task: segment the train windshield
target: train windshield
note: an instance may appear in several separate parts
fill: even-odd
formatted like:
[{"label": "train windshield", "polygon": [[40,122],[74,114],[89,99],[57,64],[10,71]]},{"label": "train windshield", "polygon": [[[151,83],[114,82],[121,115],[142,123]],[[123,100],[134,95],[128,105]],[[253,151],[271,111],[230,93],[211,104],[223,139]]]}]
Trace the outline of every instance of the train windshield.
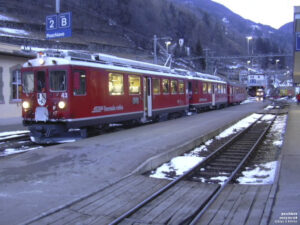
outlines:
[{"label": "train windshield", "polygon": [[34,90],[34,74],[31,70],[31,72],[27,72],[23,73],[22,79],[23,87],[23,92],[26,93],[32,93]]},{"label": "train windshield", "polygon": [[40,92],[44,92],[46,87],[45,82],[46,84],[46,76],[44,71],[38,71],[37,74],[37,91]]},{"label": "train windshield", "polygon": [[50,90],[53,91],[66,91],[66,71],[51,71],[50,74]]}]

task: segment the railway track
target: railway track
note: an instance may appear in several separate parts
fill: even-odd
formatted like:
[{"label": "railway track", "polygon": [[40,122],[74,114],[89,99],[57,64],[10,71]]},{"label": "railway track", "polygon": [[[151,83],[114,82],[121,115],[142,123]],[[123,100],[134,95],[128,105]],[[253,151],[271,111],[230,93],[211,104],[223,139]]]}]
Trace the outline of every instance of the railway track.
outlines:
[{"label": "railway track", "polygon": [[[228,141],[209,155],[206,159],[199,163],[181,176],[177,178],[161,189],[153,194],[143,201],[110,223],[110,225],[123,224],[132,224],[139,221],[146,224],[150,221],[143,221],[143,211],[148,211],[144,209],[161,196],[168,195],[168,191],[175,188],[175,186],[182,185],[183,182],[202,182],[213,183],[218,185],[215,191],[213,191],[201,205],[197,206],[197,209],[184,219],[178,223],[181,224],[196,224],[204,213],[217,198],[226,186],[234,180],[238,173],[243,167],[245,164],[251,157],[269,130],[276,117],[273,118],[271,122],[263,119],[264,116],[262,116],[247,128],[239,132]],[[223,182],[217,181],[210,178],[214,177],[219,176],[218,175],[223,177]],[[169,224],[172,218],[160,221],[155,221],[164,224]],[[165,210],[162,206],[161,210]]]},{"label": "railway track", "polygon": [[18,132],[20,133],[13,134],[9,134],[0,136],[0,157],[3,157],[14,154],[18,154],[24,152],[34,149],[43,147],[39,145],[34,143],[30,140],[29,132]]}]

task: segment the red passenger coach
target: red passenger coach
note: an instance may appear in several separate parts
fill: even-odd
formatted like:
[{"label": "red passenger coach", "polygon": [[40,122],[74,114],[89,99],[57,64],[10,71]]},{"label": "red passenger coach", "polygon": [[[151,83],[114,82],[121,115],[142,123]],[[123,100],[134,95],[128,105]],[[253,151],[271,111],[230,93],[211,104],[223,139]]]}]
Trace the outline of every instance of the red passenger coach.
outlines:
[{"label": "red passenger coach", "polygon": [[227,92],[226,90],[227,86],[226,82],[221,80],[219,77],[207,74],[195,73],[195,75],[189,79],[189,83],[190,105],[190,109],[200,112],[199,111],[207,109],[225,107],[227,104]]},{"label": "red passenger coach", "polygon": [[187,111],[189,106],[189,101],[187,88],[188,80],[186,76],[176,74],[173,70],[166,67],[99,54],[95,55],[82,55],[67,53],[54,53],[41,55],[36,59],[30,60],[22,67],[23,101],[23,108],[22,113],[24,126],[29,126],[33,142],[48,143],[55,141],[61,137],[71,135],[70,129],[79,128],[81,135],[85,136],[87,129],[106,124],[133,121],[144,122],[158,118],[164,115],[181,114]]},{"label": "red passenger coach", "polygon": [[245,85],[244,85],[237,83],[229,82],[227,87],[228,99],[228,104],[230,105],[239,104],[243,101],[247,99],[247,91]]}]

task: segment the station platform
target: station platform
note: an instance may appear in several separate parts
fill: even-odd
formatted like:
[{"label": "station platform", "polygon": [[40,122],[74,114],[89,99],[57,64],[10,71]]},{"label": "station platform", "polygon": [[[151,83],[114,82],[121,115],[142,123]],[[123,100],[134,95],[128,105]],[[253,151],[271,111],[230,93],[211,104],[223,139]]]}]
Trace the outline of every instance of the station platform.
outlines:
[{"label": "station platform", "polygon": [[4,118],[0,118],[0,132],[11,131],[23,130],[27,130],[27,128],[23,126],[22,121],[21,115],[20,117]]},{"label": "station platform", "polygon": [[[229,126],[245,116],[264,109],[265,103],[251,103],[249,104],[241,105],[158,123],[143,126],[87,139],[76,142],[53,146],[23,154],[0,159],[0,224],[44,224],[38,222],[46,216],[61,211],[69,206],[103,190],[108,190],[133,174],[140,174],[155,167],[211,138],[219,131]],[[273,185],[271,193],[273,193],[266,206],[273,214],[268,214],[265,220],[265,224],[277,224],[278,220],[285,213],[299,213],[300,192],[298,187],[300,186],[299,172],[299,154],[296,147],[300,145],[300,141],[297,137],[293,139],[293,135],[300,135],[300,106],[292,106],[290,112],[286,135],[286,139],[282,153],[281,169],[277,181],[279,185]],[[287,196],[284,191],[291,191]],[[291,206],[285,210],[286,204]],[[74,210],[68,213],[75,214]],[[292,176],[286,176],[287,172]]]},{"label": "station platform", "polygon": [[271,216],[269,220],[269,225],[278,224],[300,224],[300,155],[300,106],[295,104],[290,106],[288,120],[285,135],[285,140],[282,149],[279,162],[280,162],[280,168],[278,168],[278,171],[276,183],[273,186],[274,191],[270,198],[274,199]]}]

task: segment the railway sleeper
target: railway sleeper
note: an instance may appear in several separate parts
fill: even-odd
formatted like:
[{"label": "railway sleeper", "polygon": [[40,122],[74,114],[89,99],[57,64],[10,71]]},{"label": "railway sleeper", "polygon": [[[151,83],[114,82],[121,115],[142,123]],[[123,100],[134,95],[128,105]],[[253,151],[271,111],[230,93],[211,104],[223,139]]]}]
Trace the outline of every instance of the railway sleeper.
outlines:
[{"label": "railway sleeper", "polygon": [[198,171],[194,174],[192,175],[195,176],[200,176],[207,177],[218,176],[222,175],[223,176],[228,176],[232,173],[228,172],[221,171],[209,170],[201,170],[203,171]]},{"label": "railway sleeper", "polygon": [[228,156],[230,157],[231,156],[236,156],[243,157],[247,152],[248,148],[247,150],[245,149],[244,151],[238,150],[227,150],[226,152],[222,153],[222,157],[223,155]]},{"label": "railway sleeper", "polygon": [[229,159],[240,160],[241,158],[244,154],[234,154],[228,153],[224,153],[217,158],[220,158]]},{"label": "railway sleeper", "polygon": [[236,166],[240,163],[236,162],[238,163],[232,162],[223,162],[225,161],[221,162],[217,162],[215,161],[209,164],[209,165],[214,167],[216,166],[227,167],[236,168]]},{"label": "railway sleeper", "polygon": [[236,168],[234,167],[224,167],[220,166],[222,167],[218,166],[207,166],[205,169],[213,171],[222,172],[227,172],[232,173],[232,171]]},{"label": "railway sleeper", "polygon": [[242,160],[241,159],[239,156],[238,158],[224,157],[220,156],[222,157],[220,157],[214,160],[217,162],[226,162],[230,163],[230,162],[234,163],[238,163]]},{"label": "railway sleeper", "polygon": [[249,144],[248,143],[242,144],[244,143],[236,144],[230,147],[230,149],[249,149],[253,146],[255,142],[253,142]]}]

